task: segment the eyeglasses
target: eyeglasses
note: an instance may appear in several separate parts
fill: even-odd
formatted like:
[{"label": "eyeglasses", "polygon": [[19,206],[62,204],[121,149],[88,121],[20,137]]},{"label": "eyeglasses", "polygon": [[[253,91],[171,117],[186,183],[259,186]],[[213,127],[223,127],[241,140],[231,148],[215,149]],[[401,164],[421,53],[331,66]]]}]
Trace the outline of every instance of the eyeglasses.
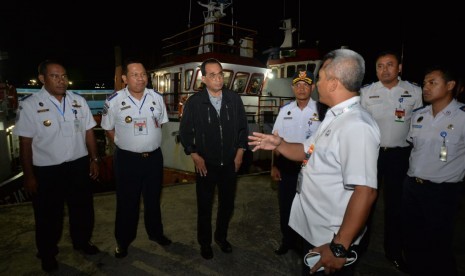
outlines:
[{"label": "eyeglasses", "polygon": [[48,74],[48,77],[54,81],[62,80],[67,81],[68,79],[68,75],[64,74],[63,75],[55,74]]},{"label": "eyeglasses", "polygon": [[149,76],[145,73],[141,73],[141,74],[136,73],[134,74],[129,74],[128,76],[131,78],[137,79],[140,78],[144,78],[144,79],[148,77]]},{"label": "eyeglasses", "polygon": [[207,77],[212,80],[216,80],[216,79],[220,80],[224,78],[224,72],[222,72],[215,74],[216,73],[211,73],[207,74]]}]

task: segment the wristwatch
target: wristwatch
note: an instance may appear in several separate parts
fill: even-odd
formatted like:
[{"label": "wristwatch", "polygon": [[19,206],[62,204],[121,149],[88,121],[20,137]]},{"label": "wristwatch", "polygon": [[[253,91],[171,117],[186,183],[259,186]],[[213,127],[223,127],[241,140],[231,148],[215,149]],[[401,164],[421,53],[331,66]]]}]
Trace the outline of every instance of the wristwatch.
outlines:
[{"label": "wristwatch", "polygon": [[342,244],[338,244],[334,243],[334,239],[333,239],[330,244],[330,248],[334,256],[338,258],[346,258],[348,254],[347,250],[345,248]]}]

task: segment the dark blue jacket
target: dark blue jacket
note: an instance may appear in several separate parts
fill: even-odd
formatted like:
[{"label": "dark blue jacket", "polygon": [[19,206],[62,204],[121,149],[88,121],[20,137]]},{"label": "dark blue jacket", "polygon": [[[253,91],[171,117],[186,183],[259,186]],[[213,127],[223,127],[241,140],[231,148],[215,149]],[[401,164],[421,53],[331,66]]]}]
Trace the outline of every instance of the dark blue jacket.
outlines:
[{"label": "dark blue jacket", "polygon": [[217,112],[211,103],[206,88],[201,91],[196,93],[189,97],[184,107],[179,130],[180,139],[186,154],[189,155],[194,152],[198,153],[204,159],[207,164],[218,165],[227,165],[233,162],[238,148],[248,149],[248,128],[246,115],[242,100],[238,94],[228,89],[223,89],[220,116],[218,116]]}]

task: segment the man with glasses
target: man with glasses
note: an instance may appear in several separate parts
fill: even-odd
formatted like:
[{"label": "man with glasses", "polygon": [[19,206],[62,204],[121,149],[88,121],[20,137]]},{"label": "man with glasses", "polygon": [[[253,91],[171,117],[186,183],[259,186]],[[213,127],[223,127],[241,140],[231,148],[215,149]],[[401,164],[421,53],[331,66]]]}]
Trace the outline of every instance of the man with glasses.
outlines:
[{"label": "man with glasses", "polygon": [[[323,119],[326,109],[324,105],[311,99],[312,93],[315,87],[315,79],[313,73],[309,71],[300,71],[295,74],[292,79],[292,90],[296,99],[281,107],[273,128],[273,133],[276,133],[288,142],[298,143],[302,143],[314,133]],[[292,203],[295,196],[298,176],[301,168],[301,162],[292,161],[281,155],[278,151],[274,151],[271,172],[272,179],[278,182],[278,194],[280,214],[280,227],[282,235],[282,241],[280,246],[274,252],[278,255],[286,254],[289,249],[299,249],[295,247],[299,244],[299,235],[288,225],[290,212]]]},{"label": "man with glasses", "polygon": [[140,208],[140,200],[142,194],[144,207],[144,218],[145,228],[149,239],[163,246],[171,245],[171,240],[164,235],[161,213],[160,201],[163,179],[163,157],[161,149],[162,133],[161,128],[164,123],[168,122],[167,112],[162,96],[157,92],[151,89],[147,89],[148,77],[144,66],[138,59],[127,59],[124,64],[122,78],[127,87],[110,96],[105,102],[101,125],[106,131],[108,137],[116,146],[114,156],[114,167],[116,183],[116,197],[117,203],[116,207],[115,236],[117,244],[114,254],[117,259],[127,257],[129,245],[136,239]]},{"label": "man with glasses", "polygon": [[17,121],[13,132],[20,138],[20,155],[24,178],[24,187],[27,192],[32,193],[32,200],[34,211],[37,253],[37,257],[41,259],[43,271],[50,272],[55,270],[59,267],[55,257],[58,253],[58,243],[62,235],[64,214],[64,202],[67,202],[70,228],[70,234],[74,249],[88,255],[98,254],[99,249],[90,242],[94,225],[93,191],[91,179],[97,179],[99,172],[97,149],[93,128],[96,124],[91,112],[84,98],[67,90],[68,84],[68,79],[65,68],[59,62],[48,60],[39,64],[39,80],[44,84],[41,90],[22,99],[17,114]]},{"label": "man with glasses", "polygon": [[205,85],[204,89],[189,97],[185,105],[179,131],[181,142],[187,155],[191,155],[195,166],[196,174],[196,188],[198,213],[197,224],[197,236],[201,249],[201,256],[206,259],[214,258],[211,245],[212,239],[212,228],[211,224],[213,200],[215,187],[218,187],[218,208],[216,226],[214,237],[215,241],[223,252],[228,253],[232,252],[231,244],[227,240],[227,234],[230,220],[233,213],[237,176],[237,172],[241,166],[244,151],[248,148],[247,142],[248,128],[245,111],[242,100],[238,94],[224,87],[224,75],[221,63],[215,59],[207,59],[201,65],[202,81]]}]

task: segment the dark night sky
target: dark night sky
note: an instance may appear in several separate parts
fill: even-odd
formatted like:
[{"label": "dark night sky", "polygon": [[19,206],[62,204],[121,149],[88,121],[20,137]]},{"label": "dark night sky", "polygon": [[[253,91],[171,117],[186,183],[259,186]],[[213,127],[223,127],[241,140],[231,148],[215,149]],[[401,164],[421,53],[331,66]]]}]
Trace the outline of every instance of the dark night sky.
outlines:
[{"label": "dark night sky", "polygon": [[[28,3],[17,1],[2,11],[0,18],[0,51],[9,53],[9,58],[1,68],[3,77],[18,87],[37,75],[36,69],[39,62],[48,58],[56,58],[64,61],[71,79],[99,81],[112,81],[114,74],[114,46],[121,45],[123,56],[141,56],[149,69],[158,63],[160,39],[185,29],[189,22],[189,0],[171,1],[153,1],[148,4],[141,2],[127,2],[125,6],[108,5],[106,9],[96,8],[94,4],[39,1]],[[345,45],[363,55],[367,64],[366,81],[374,79],[374,56],[379,50],[390,49],[398,51],[404,50],[404,78],[421,83],[425,66],[439,62],[445,62],[458,67],[465,63],[465,47],[460,43],[465,33],[465,17],[457,7],[443,2],[435,4],[445,7],[432,6],[407,9],[393,3],[375,3],[371,6],[357,6],[352,3],[324,5],[313,1],[300,0],[300,37],[310,43],[318,41],[323,52]],[[281,19],[293,17],[293,26],[299,27],[299,0],[273,1],[234,0],[233,11],[238,25],[258,30],[257,48],[262,51],[282,43],[283,33],[279,28]],[[191,27],[203,23],[202,7],[192,0]],[[258,55],[265,62],[265,55]],[[374,8],[374,4],[386,6]],[[463,76],[465,71],[460,68]]]}]

